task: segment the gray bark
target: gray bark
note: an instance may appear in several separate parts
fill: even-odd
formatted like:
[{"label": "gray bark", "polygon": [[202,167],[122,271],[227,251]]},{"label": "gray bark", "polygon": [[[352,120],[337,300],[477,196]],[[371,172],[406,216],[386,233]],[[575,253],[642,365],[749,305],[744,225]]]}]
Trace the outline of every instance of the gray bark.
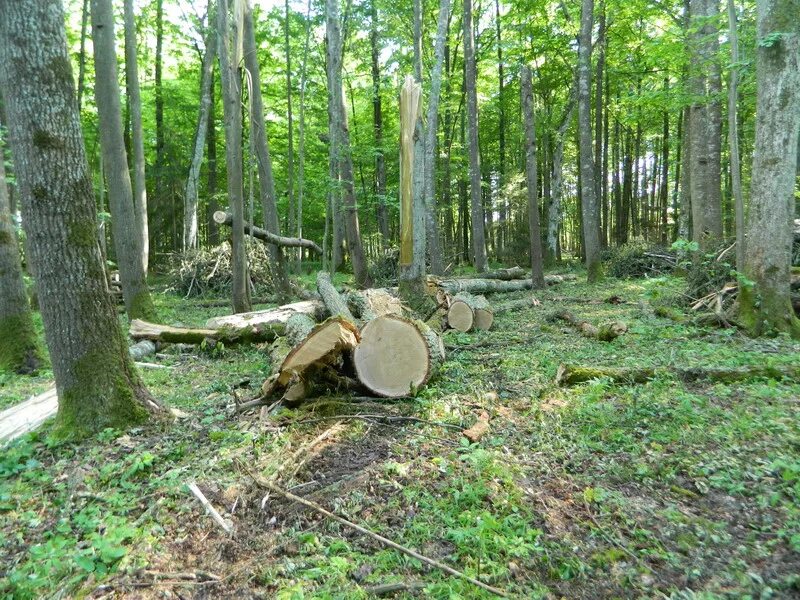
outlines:
[{"label": "gray bark", "polygon": [[125,67],[127,98],[130,108],[131,141],[132,145],[133,199],[137,233],[140,241],[142,268],[147,274],[149,259],[149,236],[145,171],[144,137],[142,122],[142,108],[138,74],[137,53],[136,26],[133,8],[133,0],[125,0],[124,7]]},{"label": "gray bark", "polygon": [[209,127],[209,119],[211,110],[214,60],[216,53],[216,32],[212,27],[206,38],[206,45],[201,68],[200,105],[194,141],[194,148],[185,190],[183,250],[198,248],[198,226],[199,180],[207,134]]},{"label": "gray bark", "polygon": [[218,53],[222,86],[226,148],[227,183],[228,201],[233,216],[232,231],[232,302],[234,313],[250,311],[250,297],[245,246],[243,183],[241,90],[237,64],[233,62],[231,55],[231,38],[238,39],[238,23],[230,24],[227,0],[219,0],[217,9]]},{"label": "gray bark", "polygon": [[427,248],[432,274],[443,274],[444,268],[440,237],[437,218],[437,206],[435,193],[436,183],[436,162],[435,157],[438,123],[438,115],[444,59],[444,49],[448,26],[450,13],[451,0],[440,0],[437,28],[437,35],[434,50],[435,61],[433,70],[431,74],[431,85],[427,117],[425,147],[425,176],[424,199],[426,214]]},{"label": "gray bark", "polygon": [[[245,65],[250,74],[252,99],[251,129],[257,158],[260,194],[266,229],[276,235],[280,235],[280,229],[276,199],[275,185],[268,140],[265,125],[259,62],[256,48],[252,10],[247,0],[244,17],[244,59]],[[284,298],[291,295],[284,254],[278,246],[268,245],[272,264],[270,265],[279,295]]]},{"label": "gray bark", "polygon": [[601,276],[599,225],[600,208],[596,195],[594,173],[595,168],[592,143],[591,104],[591,62],[593,15],[594,0],[582,0],[581,20],[578,56],[578,118],[581,183],[581,209],[583,228],[585,260],[589,282],[597,281]]},{"label": "gray bark", "polygon": [[344,103],[342,84],[342,43],[337,0],[326,0],[327,61],[329,74],[329,86],[328,91],[332,105],[328,115],[333,117],[330,129],[335,133],[331,135],[331,144],[335,142],[334,155],[338,164],[342,190],[345,230],[348,250],[353,268],[356,284],[361,287],[369,287],[369,277],[361,240],[354,186],[352,157],[350,145],[350,138]]},{"label": "gray bark", "polygon": [[472,4],[472,0],[464,0],[464,13],[463,17],[464,37],[465,83],[468,126],[468,143],[470,190],[470,198],[472,229],[472,245],[473,265],[479,273],[487,270],[487,262],[484,223],[484,213],[481,194],[481,175],[479,151],[478,124],[478,113],[476,83],[477,71],[474,42]]},{"label": "gray bark", "polygon": [[524,120],[526,161],[526,177],[529,218],[530,254],[531,262],[533,287],[538,289],[545,288],[543,268],[538,196],[537,165],[536,143],[533,96],[531,68],[526,65],[522,69],[521,92],[521,102]]},{"label": "gray bark", "polygon": [[[302,238],[303,232],[303,209],[305,186],[305,96],[307,80],[307,64],[311,27],[311,0],[309,0],[305,20],[305,37],[301,69],[300,90],[300,107],[298,133],[298,177],[296,234],[298,238]],[[303,253],[299,250],[295,271],[300,273]]]},{"label": "gray bark", "polygon": [[4,148],[0,137],[0,370],[5,369],[19,373],[32,373],[38,368],[39,360],[36,344],[36,335],[22,271],[16,230],[13,221],[5,175]]},{"label": "gray bark", "polygon": [[370,4],[371,9],[370,32],[372,89],[374,139],[376,156],[375,161],[375,192],[378,198],[377,214],[378,228],[381,234],[383,246],[387,247],[389,240],[389,219],[388,208],[386,204],[386,172],[383,148],[383,126],[379,62],[378,33],[378,14],[376,0],[372,0]]},{"label": "gray bark", "polygon": [[129,318],[155,319],[155,312],[147,285],[145,272],[142,261],[142,248],[124,142],[114,34],[114,19],[111,0],[91,0],[93,39],[95,59],[95,94],[99,120],[101,150],[109,194],[109,206],[112,217],[112,232],[126,309]]},{"label": "gray bark", "polygon": [[565,112],[556,135],[556,144],[553,152],[552,167],[552,182],[551,199],[547,209],[547,238],[548,254],[554,261],[558,256],[558,242],[559,230],[562,219],[562,206],[563,157],[566,132],[574,114],[575,102],[575,94],[570,94]]},{"label": "gray bark", "polygon": [[15,158],[15,169],[30,246],[30,256],[37,274],[41,312],[59,400],[56,436],[82,436],[109,427],[122,428],[147,419],[149,413],[161,412],[162,407],[147,393],[135,369],[119,325],[115,307],[107,289],[104,265],[96,235],[97,227],[94,196],[80,125],[61,7],[48,0],[20,0],[5,3],[0,11],[0,84],[6,103],[11,145]]},{"label": "gray bark", "polygon": [[754,282],[754,286],[740,286],[741,321],[754,333],[758,334],[773,330],[785,331],[800,339],[800,322],[794,315],[790,299],[790,272],[794,207],[795,176],[800,122],[800,19],[800,0],[757,0],[757,39],[762,41],[756,48],[757,101],[756,130],[749,210],[746,234],[747,248],[744,268],[745,276]]},{"label": "gray bark", "polygon": [[729,41],[731,49],[731,58],[730,79],[728,89],[728,137],[730,158],[731,184],[734,201],[736,241],[736,268],[741,270],[745,262],[744,213],[744,202],[742,189],[737,114],[738,97],[739,59],[737,18],[734,0],[727,0],[727,9],[729,25]]},{"label": "gray bark", "polygon": [[287,160],[287,179],[288,217],[288,230],[290,235],[295,230],[296,224],[296,211],[294,189],[294,153],[293,132],[294,126],[293,122],[292,105],[291,64],[290,39],[290,15],[289,0],[285,0],[285,17],[284,30],[286,73],[287,117],[287,143],[288,147]]}]

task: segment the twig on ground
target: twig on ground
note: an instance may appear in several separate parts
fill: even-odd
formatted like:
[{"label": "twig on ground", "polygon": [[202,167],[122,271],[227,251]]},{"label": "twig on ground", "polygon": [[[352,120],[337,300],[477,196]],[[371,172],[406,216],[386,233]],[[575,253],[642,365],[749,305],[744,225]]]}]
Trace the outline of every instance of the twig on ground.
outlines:
[{"label": "twig on ground", "polygon": [[352,414],[350,415],[336,415],[319,417],[286,423],[285,426],[292,425],[308,424],[328,420],[336,420],[340,419],[345,420],[357,419],[361,420],[383,422],[409,422],[422,423],[434,426],[451,429],[459,431],[464,431],[463,427],[454,424],[428,420],[416,417],[372,414]]},{"label": "twig on ground", "polygon": [[201,491],[194,481],[187,484],[188,488],[198,499],[205,508],[212,518],[224,531],[230,535],[233,535],[233,528],[231,524],[223,518]]},{"label": "twig on ground", "polygon": [[385,546],[389,547],[420,561],[466,581],[478,587],[501,597],[507,597],[505,591],[487,584],[432,558],[423,555],[359,525],[330,512],[318,504],[284,490],[272,482],[258,476],[254,473],[241,461],[237,461],[239,465],[253,480],[257,484],[288,500],[299,503],[340,524],[355,530],[379,542]]},{"label": "twig on ground", "polygon": [[365,590],[369,595],[382,596],[399,592],[408,592],[419,591],[425,587],[425,583],[421,582],[397,582],[393,583],[381,584],[365,588]]}]

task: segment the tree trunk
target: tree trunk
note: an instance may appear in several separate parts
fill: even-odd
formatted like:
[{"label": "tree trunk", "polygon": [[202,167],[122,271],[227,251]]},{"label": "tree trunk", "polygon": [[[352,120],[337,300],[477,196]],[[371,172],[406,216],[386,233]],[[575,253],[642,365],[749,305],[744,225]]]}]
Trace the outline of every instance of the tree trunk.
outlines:
[{"label": "tree trunk", "polygon": [[731,58],[730,79],[728,89],[728,136],[730,160],[731,185],[734,200],[736,241],[736,266],[740,271],[745,263],[744,212],[744,204],[741,179],[737,110],[738,98],[739,58],[737,20],[736,10],[734,0],[727,0],[727,9],[729,25],[729,40],[731,51]]},{"label": "tree trunk", "polygon": [[[498,77],[498,134],[499,150],[498,189],[502,190],[505,181],[506,165],[506,123],[504,93],[504,70],[501,21],[500,0],[495,0],[496,49],[497,53]],[[505,200],[500,207],[499,216],[500,223],[498,231],[496,252],[497,256],[502,256],[504,245],[504,230],[506,226],[507,216]]]},{"label": "tree trunk", "polygon": [[121,107],[117,75],[114,29],[114,20],[111,0],[92,0],[92,10],[93,42],[95,58],[95,93],[99,119],[100,141],[105,173],[109,188],[109,205],[112,216],[112,232],[128,318],[155,319],[155,311],[146,282],[146,274],[143,267],[141,240],[136,223],[136,214],[126,154],[123,139]]},{"label": "tree trunk", "polygon": [[477,70],[474,43],[472,5],[472,0],[463,0],[464,14],[463,18],[464,36],[465,83],[468,125],[468,144],[470,189],[470,198],[472,229],[472,255],[474,267],[479,273],[487,270],[487,262],[484,226],[484,214],[481,191],[481,174],[479,152],[477,92],[476,87]]},{"label": "tree trunk", "polygon": [[[280,231],[274,178],[265,121],[261,85],[260,68],[255,40],[253,16],[249,0],[245,0],[246,4],[244,10],[243,26],[244,63],[250,74],[252,99],[251,129],[257,158],[260,194],[266,230],[276,235],[280,235]],[[271,268],[279,296],[285,299],[291,294],[284,255],[280,247],[273,245],[268,246],[271,262]]]},{"label": "tree trunk", "polygon": [[[278,235],[253,225],[245,220],[244,227],[246,234],[263,241],[269,245],[274,245],[280,247],[286,247],[305,248],[322,254],[322,249],[313,241],[301,238],[292,238]],[[216,224],[223,225],[232,226],[233,222],[233,217],[232,212],[218,211],[212,216]]]},{"label": "tree trunk", "polygon": [[242,120],[240,80],[236,66],[232,61],[230,48],[231,38],[237,41],[239,24],[235,22],[231,29],[227,0],[219,0],[217,8],[218,50],[223,96],[223,103],[225,123],[226,155],[228,202],[233,216],[232,231],[232,306],[235,313],[250,311],[250,296],[247,261],[245,249],[242,148]]},{"label": "tree trunk", "polygon": [[333,115],[332,130],[336,132],[331,137],[331,143],[335,145],[335,155],[338,160],[343,196],[344,219],[347,244],[357,285],[361,287],[369,287],[369,277],[361,240],[354,186],[352,160],[349,131],[344,106],[342,84],[342,45],[337,0],[326,0],[327,59],[329,72],[329,94],[332,100]]},{"label": "tree trunk", "polygon": [[534,108],[531,70],[529,66],[525,65],[522,70],[521,91],[521,101],[524,118],[526,159],[526,176],[529,219],[530,252],[533,286],[537,289],[545,288],[543,269],[538,196],[537,165]]},{"label": "tree trunk", "polygon": [[606,19],[605,0],[601,0],[601,4],[599,12],[599,26],[597,43],[598,49],[598,55],[596,63],[596,74],[594,104],[595,111],[594,136],[595,147],[594,156],[595,161],[594,174],[595,195],[596,201],[602,208],[598,212],[599,235],[601,247],[605,248],[607,244],[605,219],[606,213],[602,187],[603,159],[603,78],[605,63],[606,27]]},{"label": "tree trunk", "polygon": [[431,76],[431,85],[427,115],[424,164],[425,181],[424,188],[424,201],[426,217],[427,243],[427,249],[432,273],[439,275],[443,273],[444,267],[438,223],[438,214],[436,198],[436,147],[438,124],[438,115],[444,58],[444,48],[449,22],[451,0],[440,0],[437,29],[437,34],[434,51],[434,66]]},{"label": "tree trunk", "polygon": [[600,259],[599,220],[599,204],[595,193],[594,164],[592,144],[591,111],[591,61],[594,0],[582,0],[581,20],[579,46],[578,69],[578,125],[580,137],[581,207],[582,216],[585,260],[589,282],[597,282],[602,276]]},{"label": "tree trunk", "polygon": [[138,75],[136,30],[136,26],[133,8],[133,0],[125,0],[124,7],[125,66],[127,98],[130,108],[130,121],[132,137],[133,169],[133,198],[136,228],[140,242],[142,269],[147,275],[149,258],[149,236],[148,229],[147,196],[145,172],[144,136],[142,122],[142,109]]},{"label": "tree trunk", "polygon": [[[287,177],[288,223],[288,230],[290,235],[296,230],[296,211],[294,189],[294,156],[292,98],[290,36],[290,15],[289,0],[285,0],[285,12],[284,35],[286,70],[287,127]],[[260,87],[258,91],[260,94]]]},{"label": "tree trunk", "polygon": [[165,149],[164,118],[164,105],[162,79],[163,67],[163,0],[156,0],[156,44],[154,74],[154,88],[156,143],[155,177],[156,181],[156,209],[164,206],[164,193],[165,187],[164,183]]},{"label": "tree trunk", "polygon": [[678,219],[678,238],[687,241],[692,237],[691,227],[692,219],[691,182],[691,140],[692,136],[691,129],[691,108],[688,107],[683,110],[683,135],[681,141],[681,174],[679,180],[680,189]]},{"label": "tree trunk", "polygon": [[[305,96],[307,80],[307,64],[311,27],[311,0],[309,0],[305,20],[305,36],[301,70],[300,93],[300,108],[298,138],[298,180],[297,203],[297,223],[296,236],[302,239],[303,231],[303,209],[305,186]],[[295,272],[300,272],[303,254],[301,250],[297,256]]]},{"label": "tree trunk", "polygon": [[555,260],[559,260],[559,231],[562,220],[562,205],[563,156],[566,131],[571,121],[575,105],[575,96],[570,95],[564,115],[556,135],[556,142],[553,154],[552,194],[551,201],[547,211],[548,219],[547,242],[549,255]]},{"label": "tree trunk", "polygon": [[755,335],[775,330],[786,332],[800,339],[800,321],[795,317],[790,298],[790,273],[796,162],[798,149],[798,129],[800,125],[800,19],[800,2],[796,0],[757,0],[758,40],[768,40],[779,32],[780,39],[758,44],[756,52],[757,100],[756,119],[756,133],[748,219],[746,235],[747,249],[744,267],[744,275],[755,284],[751,286],[740,285],[740,321]]},{"label": "tree trunk", "polygon": [[385,248],[389,242],[389,219],[388,208],[386,204],[386,173],[383,146],[383,124],[379,62],[378,33],[378,13],[376,0],[370,0],[370,34],[372,89],[373,121],[375,152],[375,193],[377,197],[377,221],[382,240],[382,244]]},{"label": "tree trunk", "polygon": [[194,148],[185,190],[184,207],[184,224],[183,247],[184,251],[198,247],[198,222],[199,180],[203,157],[204,146],[208,136],[209,118],[211,110],[213,81],[213,66],[216,53],[216,43],[217,35],[212,26],[206,38],[205,49],[201,69],[200,104],[194,143]]},{"label": "tree trunk", "polygon": [[[0,14],[0,87],[4,90],[11,142],[15,158],[15,173],[22,198],[23,215],[30,244],[31,259],[37,274],[41,310],[59,401],[55,435],[61,437],[81,437],[110,427],[121,429],[146,420],[151,413],[164,414],[162,406],[149,395],[135,369],[120,328],[114,304],[108,293],[104,266],[97,240],[96,208],[81,131],[64,28],[64,16],[58,4],[43,0],[21,0],[6,4]],[[105,41],[95,33],[94,44]],[[121,139],[121,121],[117,127]]]},{"label": "tree trunk", "polygon": [[[216,110],[214,78],[212,77],[210,88],[210,100],[207,135],[207,177],[206,194],[208,198],[207,217],[207,229],[208,245],[215,246],[219,244],[219,234],[217,225],[213,219],[213,215],[216,211],[218,207],[217,196],[217,161],[216,138]],[[210,22],[209,27],[214,30],[214,26]],[[215,48],[219,40],[215,37]]]},{"label": "tree trunk", "polygon": [[2,138],[0,138],[0,370],[6,369],[21,374],[28,374],[36,371],[40,361],[36,342],[37,342],[32,315],[23,277],[16,231],[12,216],[5,176],[5,158]]},{"label": "tree trunk", "polygon": [[79,67],[77,89],[77,98],[78,110],[80,114],[85,86],[86,56],[86,42],[89,19],[89,0],[83,0],[82,7],[81,18],[80,46],[78,63]]}]

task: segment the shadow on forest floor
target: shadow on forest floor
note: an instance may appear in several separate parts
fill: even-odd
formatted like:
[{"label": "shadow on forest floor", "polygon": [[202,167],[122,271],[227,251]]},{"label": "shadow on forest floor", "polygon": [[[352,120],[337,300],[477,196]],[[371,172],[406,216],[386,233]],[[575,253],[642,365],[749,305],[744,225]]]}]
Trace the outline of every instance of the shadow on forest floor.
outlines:
[{"label": "shadow on forest floor", "polygon": [[[19,440],[0,454],[0,594],[13,597],[248,598],[361,598],[372,586],[399,580],[424,586],[394,597],[479,598],[488,594],[258,488],[239,463],[334,512],[519,597],[652,597],[660,595],[789,596],[800,593],[800,489],[799,384],[765,379],[728,384],[685,384],[666,373],[641,385],[615,385],[603,379],[564,389],[553,383],[559,363],[612,367],[786,365],[800,361],[800,345],[785,339],[751,340],[732,330],[701,329],[654,316],[649,301],[678,293],[680,279],[609,281],[596,286],[568,282],[537,295],[542,305],[498,316],[491,332],[446,335],[449,357],[437,379],[412,401],[351,403],[342,397],[320,398],[262,424],[257,413],[235,415],[230,389],[256,390],[270,369],[259,347],[226,348],[221,354],[171,354],[159,360],[173,368],[143,372],[150,389],[189,415],[166,430],[108,431],[80,445],[54,445],[44,431]],[[593,322],[622,319],[630,331],[609,344],[587,338],[546,318],[554,309],[567,309]],[[185,487],[193,480],[236,529],[231,539],[216,525]],[[158,296],[168,320],[200,324],[211,311],[187,310],[176,297]],[[476,445],[437,422],[468,427],[484,409],[491,417],[489,433]],[[336,419],[351,414],[411,415],[427,421],[389,425],[377,419]],[[595,301],[613,295],[627,301],[619,306]]]}]

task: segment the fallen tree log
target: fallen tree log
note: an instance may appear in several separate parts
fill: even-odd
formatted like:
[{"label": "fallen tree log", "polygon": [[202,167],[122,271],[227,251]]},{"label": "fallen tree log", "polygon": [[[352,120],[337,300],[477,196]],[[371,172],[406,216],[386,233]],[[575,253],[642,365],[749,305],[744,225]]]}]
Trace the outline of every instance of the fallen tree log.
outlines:
[{"label": "fallen tree log", "polygon": [[130,335],[135,340],[149,340],[154,342],[200,344],[207,340],[229,344],[248,343],[271,341],[284,333],[286,324],[282,323],[249,325],[244,327],[199,328],[174,327],[135,319],[130,324]]},{"label": "fallen tree log", "polygon": [[508,280],[525,279],[530,274],[525,269],[519,266],[514,266],[514,267],[499,269],[480,274],[480,277],[484,279],[492,279],[508,281]]},{"label": "fallen tree log", "polygon": [[576,329],[582,336],[608,342],[612,341],[627,331],[627,326],[625,323],[618,321],[602,324],[599,326],[595,326],[584,320],[579,319],[567,311],[559,311],[550,316],[548,320],[561,320],[566,322]]},{"label": "fallen tree log", "polygon": [[298,313],[306,314],[315,320],[323,320],[326,315],[326,308],[320,300],[305,300],[269,309],[210,318],[206,323],[206,328],[215,329],[227,327],[236,328],[267,326],[275,325],[275,331],[281,331],[281,335],[285,325],[289,318]]},{"label": "fallen tree log", "polygon": [[[436,284],[450,294],[455,294],[461,292],[466,292],[475,294],[490,293],[505,293],[532,289],[532,279],[527,279],[506,281],[495,279],[481,279],[449,279],[439,280]],[[577,279],[575,275],[546,275],[545,282],[549,285],[553,285]]]},{"label": "fallen tree log", "polygon": [[494,318],[494,313],[491,306],[484,296],[476,296],[463,292],[457,295],[450,301],[450,305],[447,313],[448,323],[450,327],[462,332],[469,332],[473,327],[480,330],[487,330],[491,328]]},{"label": "fallen tree log", "polygon": [[346,302],[332,284],[329,273],[325,271],[318,271],[316,281],[317,289],[328,312],[333,317],[341,317],[353,323],[356,321]]},{"label": "fallen tree log", "polygon": [[633,368],[593,367],[565,364],[561,364],[558,369],[555,381],[557,385],[564,387],[580,384],[596,379],[606,378],[615,383],[626,384],[642,384],[662,374],[673,374],[685,382],[709,381],[713,382],[732,383],[757,378],[786,379],[792,381],[800,381],[800,366],[773,366],[755,365],[740,367],[694,367],[688,368],[666,367]]},{"label": "fallen tree log", "polygon": [[401,397],[412,395],[428,381],[437,363],[441,362],[443,351],[440,340],[433,331],[421,324],[404,318],[392,315],[385,315],[369,321],[361,330],[361,340],[353,354],[353,361],[358,378],[362,385],[378,396],[389,397]]},{"label": "fallen tree log", "polygon": [[[278,235],[256,226],[248,222],[244,222],[244,227],[245,233],[260,240],[277,246],[288,247],[297,247],[306,248],[322,254],[322,248],[313,241],[301,238],[294,238]],[[217,224],[231,226],[233,218],[231,212],[221,211],[216,211],[212,217]]]}]

